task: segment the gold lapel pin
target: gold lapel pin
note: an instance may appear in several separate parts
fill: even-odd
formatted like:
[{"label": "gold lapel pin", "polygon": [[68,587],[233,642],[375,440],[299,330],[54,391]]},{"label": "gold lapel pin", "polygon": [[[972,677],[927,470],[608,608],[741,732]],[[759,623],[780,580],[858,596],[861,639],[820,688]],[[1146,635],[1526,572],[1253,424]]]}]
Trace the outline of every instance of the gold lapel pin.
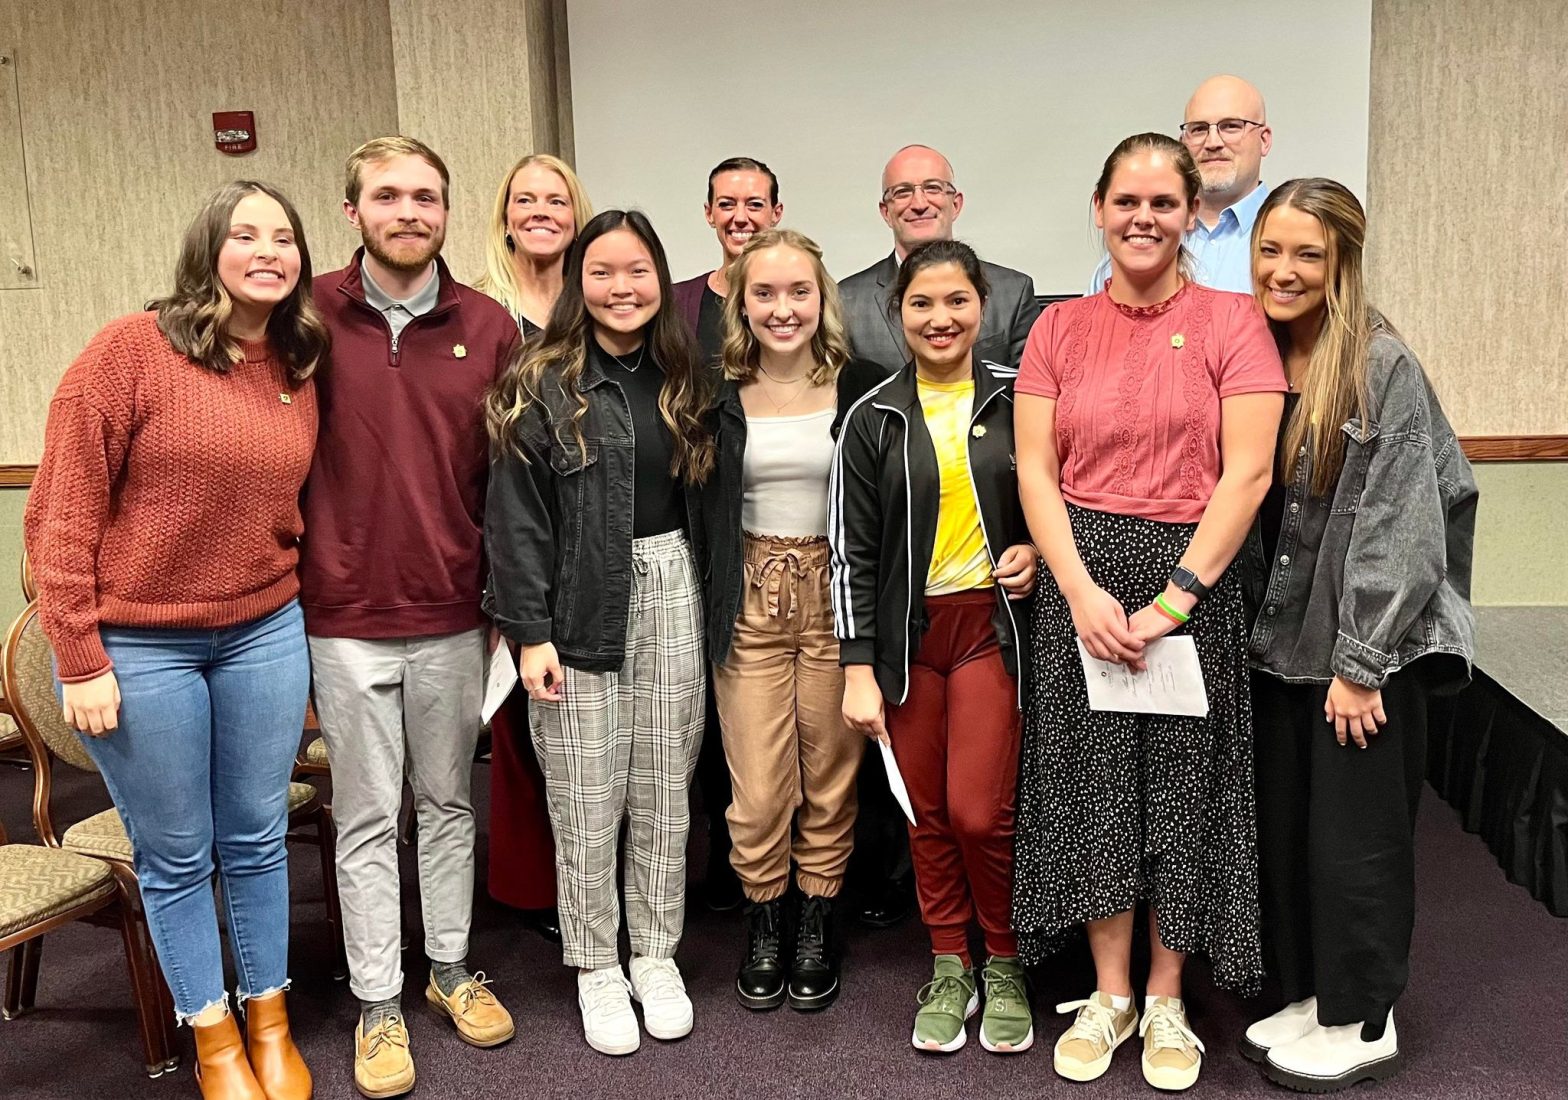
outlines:
[{"label": "gold lapel pin", "polygon": [[454,357],[461,359],[466,357],[467,353],[466,346],[460,343],[454,345],[452,350]]},{"label": "gold lapel pin", "polygon": [[281,403],[287,405],[292,405],[292,399],[291,395],[285,392],[280,392],[278,396]]},{"label": "gold lapel pin", "polygon": [[984,425],[975,425],[972,430],[972,436],[975,438],[983,438],[986,434],[987,430]]},{"label": "gold lapel pin", "polygon": [[1180,333],[1171,335],[1170,342],[1171,348],[1180,349],[1184,346],[1184,335]]}]

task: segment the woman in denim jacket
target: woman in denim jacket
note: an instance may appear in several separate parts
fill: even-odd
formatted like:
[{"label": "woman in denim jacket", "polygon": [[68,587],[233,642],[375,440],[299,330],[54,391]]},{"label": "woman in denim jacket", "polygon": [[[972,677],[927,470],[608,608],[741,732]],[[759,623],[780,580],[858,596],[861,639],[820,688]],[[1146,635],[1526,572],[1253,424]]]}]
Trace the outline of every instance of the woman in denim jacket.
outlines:
[{"label": "woman in denim jacket", "polygon": [[1265,564],[1254,555],[1255,579],[1266,584],[1251,641],[1264,939],[1288,1002],[1286,1008],[1248,1028],[1242,1047],[1275,1082],[1319,1093],[1392,1075],[1401,1063],[1391,1008],[1406,984],[1414,910],[1414,824],[1425,769],[1427,697],[1467,683],[1474,642],[1469,589],[1477,490],[1468,464],[1419,363],[1392,328],[1365,301],[1362,268],[1366,218],[1354,195],[1333,180],[1301,178],[1274,190],[1259,214],[1253,238],[1255,289],[1277,339],[1290,383],[1275,482],[1260,514]]}]

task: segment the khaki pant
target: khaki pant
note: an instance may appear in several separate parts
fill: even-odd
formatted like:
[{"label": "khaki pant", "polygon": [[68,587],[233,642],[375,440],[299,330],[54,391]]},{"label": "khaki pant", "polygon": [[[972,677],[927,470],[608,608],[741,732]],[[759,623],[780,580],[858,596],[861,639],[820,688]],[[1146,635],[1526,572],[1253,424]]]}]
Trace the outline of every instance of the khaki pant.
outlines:
[{"label": "khaki pant", "polygon": [[856,776],[864,741],[842,721],[843,678],[828,592],[829,554],[826,539],[746,535],[744,593],[727,664],[714,668],[715,693],[734,794],[727,815],[733,843],[731,860],[748,899],[760,902],[780,897],[788,888],[792,854],[801,891],[813,897],[837,896],[852,849]]}]

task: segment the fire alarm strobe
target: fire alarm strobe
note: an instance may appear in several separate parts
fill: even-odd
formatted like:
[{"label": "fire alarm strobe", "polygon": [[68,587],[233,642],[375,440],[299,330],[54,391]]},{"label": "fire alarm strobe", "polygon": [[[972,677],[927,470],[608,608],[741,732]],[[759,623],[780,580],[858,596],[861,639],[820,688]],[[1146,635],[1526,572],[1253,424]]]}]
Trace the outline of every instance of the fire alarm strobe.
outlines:
[{"label": "fire alarm strobe", "polygon": [[234,156],[250,153],[257,148],[253,111],[234,111],[229,112],[215,112],[212,116],[215,147],[223,154]]}]

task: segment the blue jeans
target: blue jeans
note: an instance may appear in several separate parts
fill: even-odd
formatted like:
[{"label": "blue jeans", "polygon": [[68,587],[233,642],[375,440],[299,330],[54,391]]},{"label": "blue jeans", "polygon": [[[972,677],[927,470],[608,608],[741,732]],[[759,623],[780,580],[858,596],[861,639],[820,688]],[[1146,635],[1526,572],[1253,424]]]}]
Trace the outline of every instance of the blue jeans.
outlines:
[{"label": "blue jeans", "polygon": [[288,784],[303,725],[309,682],[309,665],[301,610],[294,600],[261,619],[223,629],[101,628],[102,642],[113,663],[122,698],[118,728],[102,738],[81,737],[101,772],[133,844],[135,867],[150,931],[181,1023],[227,998],[212,883],[216,855],[230,942],[238,970],[240,1001],[287,987],[289,892],[285,846]]}]

